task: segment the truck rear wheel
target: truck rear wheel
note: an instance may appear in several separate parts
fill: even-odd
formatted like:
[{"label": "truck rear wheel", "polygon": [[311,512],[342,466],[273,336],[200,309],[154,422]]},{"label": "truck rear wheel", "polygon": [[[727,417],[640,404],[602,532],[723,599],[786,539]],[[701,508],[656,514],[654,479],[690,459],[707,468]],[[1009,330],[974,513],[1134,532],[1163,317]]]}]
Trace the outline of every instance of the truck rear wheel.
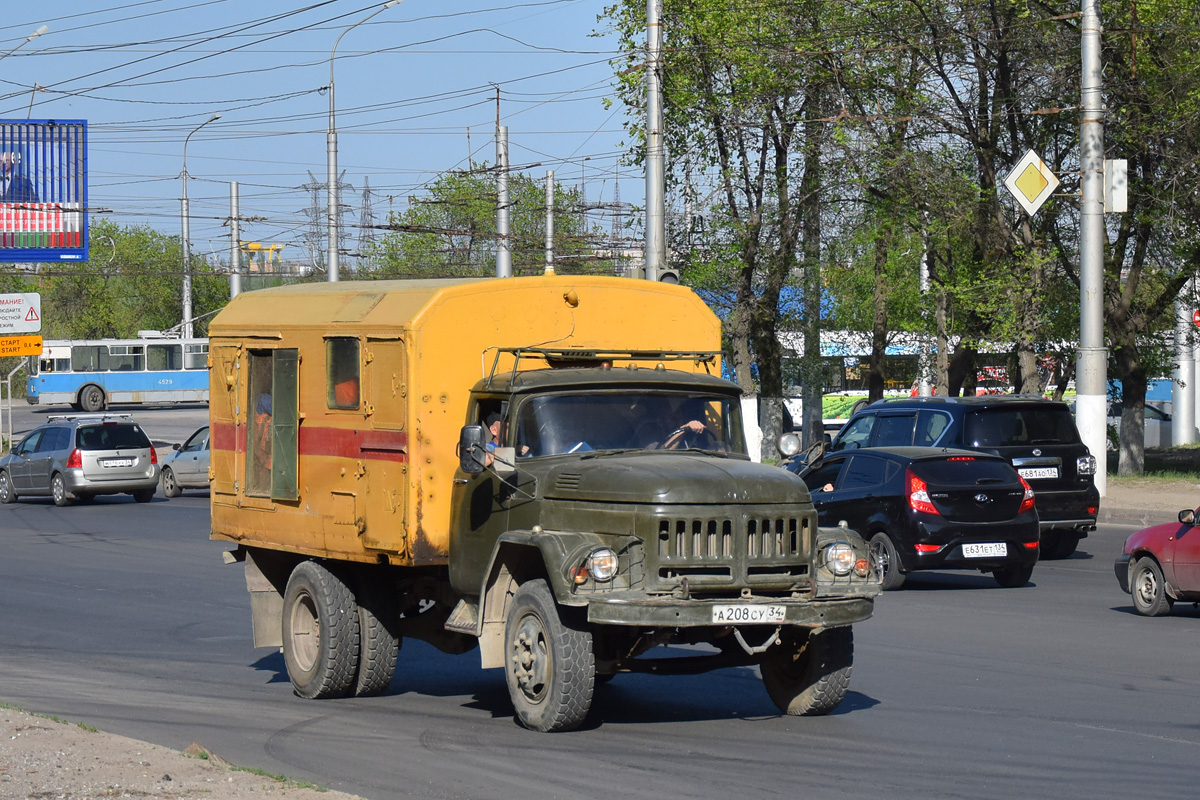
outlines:
[{"label": "truck rear wheel", "polygon": [[360,643],[357,674],[354,692],[355,696],[376,696],[384,693],[394,677],[398,654],[402,641],[396,632],[398,621],[394,596],[386,590],[360,585],[360,590],[357,594]]},{"label": "truck rear wheel", "polygon": [[581,724],[589,711],[594,690],[595,668],[592,635],[574,615],[559,608],[545,580],[535,579],[522,584],[517,590],[507,616],[505,635],[506,661],[505,667],[506,681],[518,721],[531,730],[546,732],[573,730]]},{"label": "truck rear wheel", "polygon": [[782,643],[770,649],[760,667],[764,684],[770,697],[780,710],[789,715],[798,716],[815,716],[827,714],[840,704],[848,689],[853,659],[853,635],[851,626],[806,631],[792,629],[781,634]]},{"label": "truck rear wheel", "polygon": [[359,656],[359,614],[353,594],[343,581],[323,566],[313,561],[305,561],[297,566],[288,580],[283,599],[283,647],[286,667],[295,692],[303,698],[316,699],[346,696],[354,686]]}]

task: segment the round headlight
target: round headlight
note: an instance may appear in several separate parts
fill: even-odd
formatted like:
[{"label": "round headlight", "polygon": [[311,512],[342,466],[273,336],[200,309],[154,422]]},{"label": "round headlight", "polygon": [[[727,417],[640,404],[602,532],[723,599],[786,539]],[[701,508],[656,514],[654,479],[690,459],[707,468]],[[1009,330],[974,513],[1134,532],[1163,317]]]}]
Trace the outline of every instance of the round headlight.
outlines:
[{"label": "round headlight", "polygon": [[781,455],[788,457],[792,456],[798,453],[800,449],[801,443],[800,437],[794,433],[785,433],[780,435],[777,441],[777,448]]},{"label": "round headlight", "polygon": [[856,556],[851,545],[844,542],[837,542],[826,546],[825,551],[825,564],[835,575],[842,576],[848,575],[855,568]]},{"label": "round headlight", "polygon": [[616,576],[618,569],[618,556],[614,551],[608,548],[599,548],[591,552],[589,558],[588,569],[593,579],[599,582],[607,582]]}]

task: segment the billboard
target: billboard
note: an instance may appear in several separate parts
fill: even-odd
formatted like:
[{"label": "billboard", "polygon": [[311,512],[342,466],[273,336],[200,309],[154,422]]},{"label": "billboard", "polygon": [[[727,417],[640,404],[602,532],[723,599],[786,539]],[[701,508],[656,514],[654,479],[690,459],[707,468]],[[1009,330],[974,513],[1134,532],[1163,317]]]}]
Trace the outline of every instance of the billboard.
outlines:
[{"label": "billboard", "polygon": [[87,123],[81,120],[0,120],[0,262],[43,262],[86,261],[88,252],[87,219]]}]

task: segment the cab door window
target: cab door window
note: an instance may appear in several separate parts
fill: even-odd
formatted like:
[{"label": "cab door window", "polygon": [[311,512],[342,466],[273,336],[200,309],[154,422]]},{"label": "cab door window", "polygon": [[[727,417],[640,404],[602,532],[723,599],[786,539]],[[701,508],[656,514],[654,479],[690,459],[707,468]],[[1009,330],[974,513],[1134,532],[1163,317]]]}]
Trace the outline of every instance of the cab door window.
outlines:
[{"label": "cab door window", "polygon": [[293,348],[265,351],[250,351],[248,358],[248,371],[246,471],[246,495],[267,496],[277,500],[295,500],[298,496],[298,352]]}]

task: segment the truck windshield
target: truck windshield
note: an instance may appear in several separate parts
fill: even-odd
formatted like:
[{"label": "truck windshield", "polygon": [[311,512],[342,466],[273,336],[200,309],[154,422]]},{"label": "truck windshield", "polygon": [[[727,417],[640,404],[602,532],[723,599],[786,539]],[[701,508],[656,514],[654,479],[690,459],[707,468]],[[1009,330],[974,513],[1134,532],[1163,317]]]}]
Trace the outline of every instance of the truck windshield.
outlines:
[{"label": "truck windshield", "polygon": [[532,457],[592,451],[637,449],[702,450],[745,454],[745,447],[738,399],[726,396],[684,392],[670,393],[626,390],[617,392],[599,392],[535,396],[523,402],[517,412],[514,443],[519,456]]}]

